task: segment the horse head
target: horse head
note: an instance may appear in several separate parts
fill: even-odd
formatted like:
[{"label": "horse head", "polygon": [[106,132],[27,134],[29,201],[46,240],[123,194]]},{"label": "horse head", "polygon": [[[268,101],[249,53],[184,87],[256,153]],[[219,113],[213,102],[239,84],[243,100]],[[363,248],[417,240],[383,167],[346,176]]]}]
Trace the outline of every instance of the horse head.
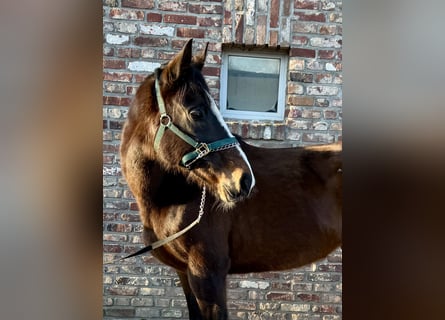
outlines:
[{"label": "horse head", "polygon": [[[201,72],[206,58],[207,44],[200,54],[192,57],[192,40],[188,40],[184,47],[171,61],[157,69],[153,75],[150,84],[150,99],[152,121],[147,123],[152,127],[147,129],[148,135],[144,142],[153,147],[155,159],[168,171],[183,174],[188,180],[205,187],[217,197],[225,207],[231,207],[236,203],[249,195],[256,182],[250,165],[236,138],[231,134],[218,109]],[[138,90],[145,90],[143,86]],[[148,102],[139,101],[144,104]]]}]

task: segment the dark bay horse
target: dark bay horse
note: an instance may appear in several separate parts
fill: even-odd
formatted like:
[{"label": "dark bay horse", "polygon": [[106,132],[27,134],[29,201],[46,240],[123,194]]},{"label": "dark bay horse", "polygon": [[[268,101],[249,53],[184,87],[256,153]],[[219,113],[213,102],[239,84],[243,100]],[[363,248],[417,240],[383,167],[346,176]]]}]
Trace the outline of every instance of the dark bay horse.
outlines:
[{"label": "dark bay horse", "polygon": [[254,147],[233,136],[229,131],[218,110],[201,73],[206,55],[206,48],[198,55],[192,57],[192,39],[176,57],[147,78],[140,86],[130,109],[123,131],[121,147],[121,165],[126,180],[137,201],[144,230],[143,237],[145,243],[149,244],[165,238],[188,226],[202,213],[201,222],[176,239],[152,251],[154,256],[177,271],[185,294],[191,319],[227,319],[226,294],[226,274],[282,270],[302,266],[324,257],[341,244],[342,209],[341,144],[300,148],[272,149]]}]

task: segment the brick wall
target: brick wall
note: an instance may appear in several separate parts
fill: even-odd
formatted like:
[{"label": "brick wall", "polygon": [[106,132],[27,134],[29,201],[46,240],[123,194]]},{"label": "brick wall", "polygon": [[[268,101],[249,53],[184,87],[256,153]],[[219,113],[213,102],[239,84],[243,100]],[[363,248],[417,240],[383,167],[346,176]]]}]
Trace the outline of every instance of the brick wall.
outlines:
[{"label": "brick wall", "polygon": [[[341,140],[342,132],[342,18],[342,1],[314,0],[239,0],[225,1],[103,0],[104,40],[103,52],[104,82],[103,114],[104,232],[104,261],[109,261],[125,252],[132,252],[141,245],[140,233],[141,229],[135,201],[128,189],[120,171],[118,151],[122,126],[131,100],[140,82],[151,72],[181,49],[187,39],[193,37],[195,50],[209,41],[209,50],[204,74],[214,97],[219,102],[220,70],[223,43],[229,43],[288,48],[289,58],[285,121],[252,121],[227,119],[231,130],[258,145],[283,146],[332,142]],[[341,260],[342,254],[339,248],[325,259],[315,264],[291,271],[228,276],[228,303],[232,319],[341,319]],[[104,319],[187,318],[186,303],[176,275],[171,268],[161,265],[151,255],[104,266]]]}]

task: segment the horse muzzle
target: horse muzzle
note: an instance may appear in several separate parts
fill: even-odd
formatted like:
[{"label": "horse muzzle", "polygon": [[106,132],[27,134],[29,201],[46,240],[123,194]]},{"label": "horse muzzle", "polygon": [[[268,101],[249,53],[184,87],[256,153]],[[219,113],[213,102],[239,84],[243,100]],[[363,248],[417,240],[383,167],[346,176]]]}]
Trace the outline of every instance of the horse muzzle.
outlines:
[{"label": "horse muzzle", "polygon": [[253,182],[253,178],[251,174],[240,169],[235,169],[233,173],[229,177],[225,176],[220,183],[220,187],[218,187],[218,195],[222,201],[228,204],[234,204],[247,198],[250,194],[252,187]]}]

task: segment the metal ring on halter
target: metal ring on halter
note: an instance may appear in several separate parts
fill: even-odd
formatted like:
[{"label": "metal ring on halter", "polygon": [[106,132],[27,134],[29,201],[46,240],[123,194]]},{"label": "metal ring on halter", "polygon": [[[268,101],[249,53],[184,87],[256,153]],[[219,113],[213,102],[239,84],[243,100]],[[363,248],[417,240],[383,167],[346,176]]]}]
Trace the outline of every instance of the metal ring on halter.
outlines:
[{"label": "metal ring on halter", "polygon": [[[166,114],[161,114],[160,119],[160,124],[165,127],[169,127],[171,125],[172,121],[170,116]],[[165,124],[164,122],[165,118],[167,122]]]}]

